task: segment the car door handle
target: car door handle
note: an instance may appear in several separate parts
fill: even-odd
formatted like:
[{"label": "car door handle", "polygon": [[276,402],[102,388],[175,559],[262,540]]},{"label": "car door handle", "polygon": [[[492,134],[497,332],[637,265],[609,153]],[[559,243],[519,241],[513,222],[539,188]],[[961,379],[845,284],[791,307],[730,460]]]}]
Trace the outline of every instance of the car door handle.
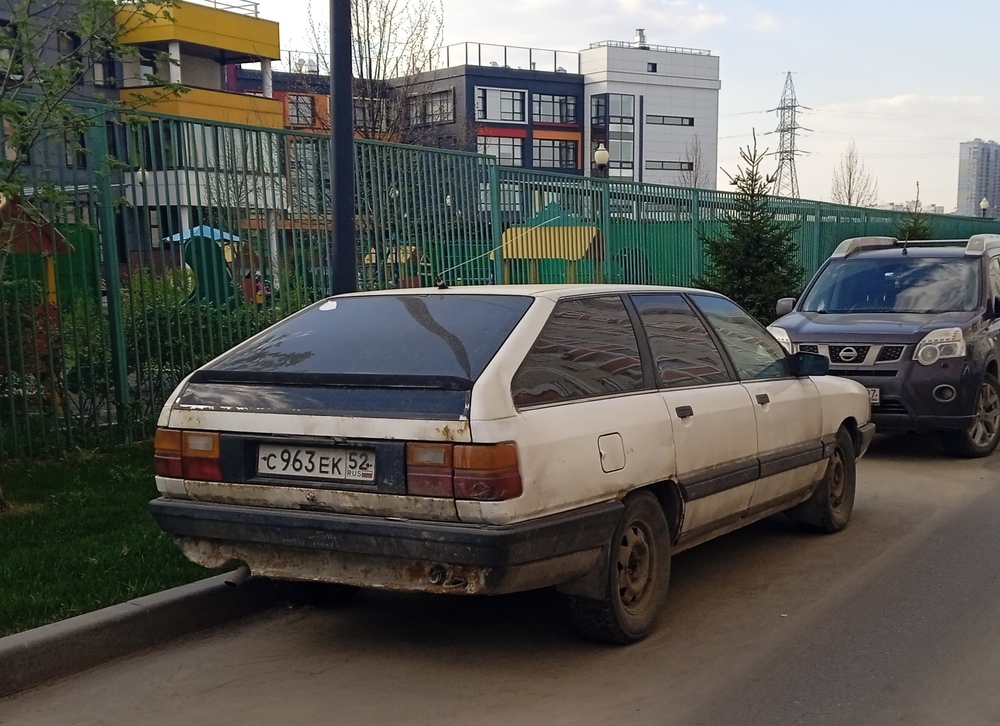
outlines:
[{"label": "car door handle", "polygon": [[675,409],[678,418],[682,419],[694,416],[693,408],[690,406],[680,406]]},{"label": "car door handle", "polygon": [[761,405],[767,405],[770,401],[768,394],[757,394],[756,397],[757,402]]}]

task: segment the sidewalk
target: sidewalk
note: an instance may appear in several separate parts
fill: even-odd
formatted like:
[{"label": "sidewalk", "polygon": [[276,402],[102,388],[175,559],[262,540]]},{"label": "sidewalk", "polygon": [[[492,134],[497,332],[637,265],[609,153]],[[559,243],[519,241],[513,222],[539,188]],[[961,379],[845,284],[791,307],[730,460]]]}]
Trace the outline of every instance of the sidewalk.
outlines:
[{"label": "sidewalk", "polygon": [[277,600],[274,588],[269,580],[252,578],[237,589],[226,584],[227,573],[0,639],[0,698],[140,651],[189,634],[267,609]]}]

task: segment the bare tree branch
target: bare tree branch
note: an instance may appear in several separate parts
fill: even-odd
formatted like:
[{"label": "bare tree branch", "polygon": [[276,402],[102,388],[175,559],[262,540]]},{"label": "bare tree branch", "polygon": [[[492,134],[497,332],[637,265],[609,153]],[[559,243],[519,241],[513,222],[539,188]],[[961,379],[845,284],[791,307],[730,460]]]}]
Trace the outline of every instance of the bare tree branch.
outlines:
[{"label": "bare tree branch", "polygon": [[687,146],[685,150],[685,162],[689,164],[691,168],[681,171],[681,185],[686,187],[702,189],[707,187],[709,179],[709,175],[704,163],[704,157],[700,138],[696,135],[692,143]]},{"label": "bare tree branch", "polygon": [[860,159],[855,141],[851,141],[848,146],[846,154],[842,157],[838,167],[834,171],[831,193],[832,200],[836,203],[850,206],[871,207],[877,205],[878,195],[878,182]]}]

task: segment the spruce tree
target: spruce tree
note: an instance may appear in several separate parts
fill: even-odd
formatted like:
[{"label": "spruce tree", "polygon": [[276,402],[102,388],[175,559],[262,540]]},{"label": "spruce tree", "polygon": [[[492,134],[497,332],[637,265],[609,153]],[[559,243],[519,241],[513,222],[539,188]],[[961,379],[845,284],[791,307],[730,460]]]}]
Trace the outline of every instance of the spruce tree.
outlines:
[{"label": "spruce tree", "polygon": [[762,323],[767,324],[773,320],[776,300],[796,294],[801,288],[804,270],[797,260],[797,245],[792,238],[799,224],[778,220],[775,205],[776,199],[769,194],[775,178],[765,175],[761,168],[768,151],[758,152],[755,134],[753,145],[741,149],[740,154],[745,165],[734,175],[725,172],[738,193],[735,199],[735,208],[724,215],[724,229],[712,234],[699,233],[706,257],[706,268],[703,275],[695,280],[695,285],[721,293],[731,298]]}]

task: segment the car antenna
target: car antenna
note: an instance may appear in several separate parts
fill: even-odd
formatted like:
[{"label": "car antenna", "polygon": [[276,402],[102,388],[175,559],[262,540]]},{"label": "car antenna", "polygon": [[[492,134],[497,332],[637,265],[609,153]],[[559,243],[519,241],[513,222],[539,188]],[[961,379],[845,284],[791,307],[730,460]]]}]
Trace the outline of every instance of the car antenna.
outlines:
[{"label": "car antenna", "polygon": [[903,246],[902,255],[906,256],[908,253],[907,243],[908,241],[908,235],[905,235],[903,241]]},{"label": "car antenna", "polygon": [[439,275],[437,288],[440,290],[445,290],[450,288],[445,281],[443,275]]}]

